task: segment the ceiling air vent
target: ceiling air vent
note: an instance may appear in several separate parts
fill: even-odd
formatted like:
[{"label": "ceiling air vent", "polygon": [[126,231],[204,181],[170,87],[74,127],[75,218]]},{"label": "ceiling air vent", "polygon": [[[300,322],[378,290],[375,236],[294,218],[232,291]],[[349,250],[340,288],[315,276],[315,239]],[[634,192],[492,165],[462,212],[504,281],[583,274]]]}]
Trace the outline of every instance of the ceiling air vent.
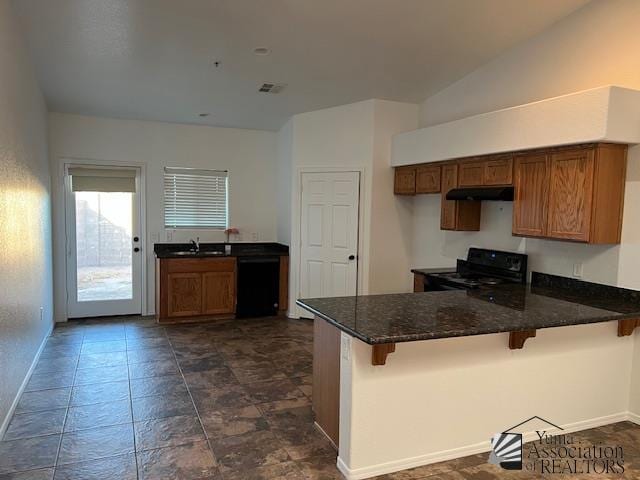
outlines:
[{"label": "ceiling air vent", "polygon": [[269,83],[263,83],[259,89],[259,92],[264,93],[268,93],[275,94],[280,93],[280,92],[286,85],[287,84]]}]

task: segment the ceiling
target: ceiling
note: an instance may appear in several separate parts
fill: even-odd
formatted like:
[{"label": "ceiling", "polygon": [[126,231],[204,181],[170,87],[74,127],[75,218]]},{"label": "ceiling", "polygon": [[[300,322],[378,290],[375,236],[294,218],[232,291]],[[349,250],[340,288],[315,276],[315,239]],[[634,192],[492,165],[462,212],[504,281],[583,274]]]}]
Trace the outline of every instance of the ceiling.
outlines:
[{"label": "ceiling", "polygon": [[[37,74],[51,111],[102,116],[259,129],[276,130],[293,114],[373,98],[420,102],[515,44],[530,37],[587,3],[587,0],[14,0],[13,4],[23,24],[34,59]],[[287,85],[278,95],[257,92],[263,82],[279,82]],[[255,47],[269,47],[270,55],[255,56]]]}]

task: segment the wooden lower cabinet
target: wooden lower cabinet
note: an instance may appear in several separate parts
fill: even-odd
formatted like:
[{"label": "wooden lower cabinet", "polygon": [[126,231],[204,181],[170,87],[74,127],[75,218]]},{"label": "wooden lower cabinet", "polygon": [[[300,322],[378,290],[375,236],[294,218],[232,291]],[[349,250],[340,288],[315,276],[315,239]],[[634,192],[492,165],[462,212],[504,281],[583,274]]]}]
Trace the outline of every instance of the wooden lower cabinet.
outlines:
[{"label": "wooden lower cabinet", "polygon": [[230,272],[210,272],[202,274],[202,313],[208,315],[230,314],[235,312],[236,302],[236,280],[235,271]]},{"label": "wooden lower cabinet", "polygon": [[167,316],[172,317],[179,317],[200,315],[202,312],[202,275],[199,273],[169,273],[167,277]]},{"label": "wooden lower cabinet", "polygon": [[312,406],[316,422],[337,448],[339,444],[340,391],[340,362],[341,334],[338,329],[319,317],[314,318],[313,371]]}]

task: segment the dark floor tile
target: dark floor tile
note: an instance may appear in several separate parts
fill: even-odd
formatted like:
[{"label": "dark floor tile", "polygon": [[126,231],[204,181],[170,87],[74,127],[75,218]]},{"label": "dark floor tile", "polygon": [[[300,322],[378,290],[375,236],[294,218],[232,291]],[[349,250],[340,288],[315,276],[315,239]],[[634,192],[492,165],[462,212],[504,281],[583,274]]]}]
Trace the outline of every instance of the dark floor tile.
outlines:
[{"label": "dark floor tile", "polygon": [[80,344],[71,344],[73,345],[53,346],[45,346],[40,356],[40,360],[62,357],[71,356],[78,356],[80,353],[82,345]]},{"label": "dark floor tile", "polygon": [[64,428],[64,432],[69,432],[107,426],[131,423],[132,419],[130,400],[113,401],[104,403],[70,407],[68,413]]},{"label": "dark floor tile", "polygon": [[44,347],[57,347],[82,344],[83,342],[83,335],[73,335],[71,336],[50,336],[46,343]]},{"label": "dark floor tile", "polygon": [[199,442],[193,444],[147,451],[138,453],[138,471],[140,480],[222,480],[217,468],[215,459],[206,442]]},{"label": "dark floor tile", "polygon": [[58,465],[62,465],[115,456],[134,452],[133,425],[128,423],[127,425],[112,426],[63,434],[58,461]]},{"label": "dark floor tile", "polygon": [[158,448],[183,445],[207,440],[197,416],[178,416],[139,422],[134,424],[137,451],[149,450]]},{"label": "dark floor tile", "polygon": [[71,397],[70,405],[75,406],[88,405],[109,402],[115,402],[123,400],[129,400],[129,383],[126,381],[121,381],[117,382],[113,382],[83,385],[73,387]]},{"label": "dark floor tile", "polygon": [[33,374],[40,374],[52,372],[74,372],[79,358],[75,355],[68,355],[66,356],[61,356],[40,358],[34,370]]},{"label": "dark floor tile", "polygon": [[74,372],[50,372],[46,373],[36,374],[32,375],[25,389],[25,392],[37,391],[40,390],[55,389],[73,386]]},{"label": "dark floor tile", "polygon": [[98,342],[90,343],[86,343],[82,345],[81,352],[83,354],[102,353],[107,352],[111,352],[126,351],[126,344],[125,340],[115,340],[113,341]]},{"label": "dark floor tile", "polygon": [[85,334],[83,344],[91,343],[111,342],[116,341],[125,341],[125,333],[124,329],[118,329],[111,331],[87,331]]},{"label": "dark floor tile", "polygon": [[81,354],[79,358],[78,367],[80,369],[107,367],[125,365],[127,361],[127,357],[126,352],[102,352],[100,353],[95,353]]},{"label": "dark floor tile", "polygon": [[62,430],[65,418],[66,408],[47,411],[14,415],[4,436],[3,441],[25,438],[49,435],[62,433]]},{"label": "dark floor tile", "polygon": [[252,405],[252,400],[242,385],[238,384],[230,384],[222,386],[205,388],[194,388],[190,386],[190,391],[197,409],[202,414],[211,411],[216,411],[225,408],[235,408]]},{"label": "dark floor tile", "polygon": [[136,398],[132,400],[133,410],[133,417],[135,422],[146,420],[170,417],[179,416],[188,416],[197,415],[191,398],[188,394],[173,394],[171,395],[163,395],[148,397]]},{"label": "dark floor tile", "polygon": [[187,394],[187,388],[181,375],[170,375],[172,376],[152,377],[140,379],[134,379],[130,381],[131,392],[132,398],[137,398],[149,396],[162,395]]},{"label": "dark floor tile", "polygon": [[409,480],[422,479],[428,477],[438,478],[442,475],[452,472],[456,469],[457,460],[451,460],[422,466],[376,477],[376,480]]},{"label": "dark floor tile", "polygon": [[267,381],[254,383],[245,385],[245,389],[255,404],[259,404],[262,412],[286,409],[305,406],[310,404],[309,398],[303,394],[291,380],[286,379],[281,380]]},{"label": "dark floor tile", "polygon": [[152,377],[158,377],[172,375],[176,375],[180,373],[177,365],[174,359],[166,360],[144,363],[138,363],[129,365],[129,374],[131,379],[136,379]]},{"label": "dark floor tile", "polygon": [[0,475],[5,474],[29,470],[42,469],[54,466],[59,443],[60,441],[60,435],[53,435],[45,437],[38,437],[4,442],[0,442]]},{"label": "dark floor tile", "polygon": [[295,377],[291,378],[292,383],[298,387],[307,397],[312,398],[313,377],[310,375],[308,376],[303,376]]},{"label": "dark floor tile", "polygon": [[127,350],[145,349],[152,348],[169,347],[171,346],[168,339],[165,337],[139,337],[137,338],[128,338],[126,344],[127,342]]},{"label": "dark floor tile", "polygon": [[213,439],[226,436],[237,435],[268,429],[269,425],[258,409],[252,405],[233,408],[225,408],[218,410],[208,410],[200,412],[200,417],[208,437]]},{"label": "dark floor tile", "polygon": [[213,370],[226,367],[224,358],[220,354],[214,353],[210,353],[208,354],[204,354],[193,356],[186,358],[178,359],[181,370],[185,373],[200,372]]},{"label": "dark floor tile", "polygon": [[307,354],[308,356],[289,355],[282,357],[274,358],[273,361],[277,370],[283,373],[287,378],[308,376],[312,374],[313,369],[311,356]]},{"label": "dark floor tile", "polygon": [[198,372],[188,372],[184,373],[185,380],[189,388],[224,388],[224,386],[231,384],[238,384],[237,380],[230,369],[226,367],[220,367],[209,370]]},{"label": "dark floor tile", "polygon": [[146,348],[135,350],[129,350],[127,353],[129,364],[135,364],[151,362],[166,361],[174,360],[174,355],[172,350],[167,347],[158,347],[156,348]]},{"label": "dark floor tile", "polygon": [[345,478],[336,467],[337,459],[335,454],[333,455],[309,458],[295,462],[308,480],[344,480]]},{"label": "dark floor tile", "polygon": [[29,471],[10,474],[0,475],[0,480],[53,480],[54,468],[47,468],[45,469],[33,470]]},{"label": "dark floor tile", "polygon": [[126,365],[121,365],[117,366],[82,369],[77,370],[74,385],[84,385],[102,383],[107,383],[121,381],[128,381],[128,371]]},{"label": "dark floor tile", "polygon": [[67,407],[69,403],[71,388],[67,387],[65,388],[36,391],[23,393],[17,406],[15,413],[17,414],[50,410]]},{"label": "dark floor tile", "polygon": [[224,480],[307,480],[307,478],[302,472],[297,464],[291,461],[274,464],[249,470],[233,470],[224,473]]},{"label": "dark floor tile", "polygon": [[218,439],[210,439],[215,454],[223,474],[231,470],[248,470],[279,463],[290,460],[288,455],[274,435],[268,431],[259,431],[233,436],[225,437]]},{"label": "dark floor tile", "polygon": [[137,468],[135,454],[127,454],[108,458],[77,463],[72,464],[56,468],[54,480],[137,480]]},{"label": "dark floor tile", "polygon": [[297,460],[312,457],[320,457],[335,454],[334,448],[327,438],[321,433],[317,429],[314,425],[314,418],[310,407],[304,407],[287,410],[277,411],[266,414],[266,418],[271,426],[272,431],[281,442],[284,448],[292,459]]},{"label": "dark floor tile", "polygon": [[247,384],[263,381],[281,379],[287,378],[283,372],[277,370],[273,363],[269,362],[259,362],[261,363],[249,364],[232,368],[234,374],[240,383]]}]

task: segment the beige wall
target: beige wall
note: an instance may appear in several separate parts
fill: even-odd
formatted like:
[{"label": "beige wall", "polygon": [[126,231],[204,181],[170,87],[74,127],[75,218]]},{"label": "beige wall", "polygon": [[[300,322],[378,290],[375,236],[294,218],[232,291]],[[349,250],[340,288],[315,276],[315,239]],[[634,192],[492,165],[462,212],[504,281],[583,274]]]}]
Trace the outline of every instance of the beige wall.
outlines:
[{"label": "beige wall", "polygon": [[53,113],[49,116],[50,155],[55,179],[53,187],[54,217],[54,256],[56,321],[64,321],[66,317],[64,196],[62,188],[63,164],[74,159],[101,161],[132,162],[146,165],[147,289],[147,313],[153,313],[155,296],[153,243],[155,237],[165,243],[169,232],[174,242],[184,242],[199,235],[201,241],[224,241],[226,237],[221,230],[165,230],[163,215],[163,170],[166,165],[229,170],[229,222],[241,231],[240,241],[275,241],[277,217],[276,196],[276,132],[112,119]]},{"label": "beige wall", "polygon": [[50,183],[46,137],[46,108],[34,75],[22,37],[17,27],[18,23],[7,0],[0,0],[0,264],[0,437],[3,432],[7,416],[46,334],[52,326],[52,303]]}]

